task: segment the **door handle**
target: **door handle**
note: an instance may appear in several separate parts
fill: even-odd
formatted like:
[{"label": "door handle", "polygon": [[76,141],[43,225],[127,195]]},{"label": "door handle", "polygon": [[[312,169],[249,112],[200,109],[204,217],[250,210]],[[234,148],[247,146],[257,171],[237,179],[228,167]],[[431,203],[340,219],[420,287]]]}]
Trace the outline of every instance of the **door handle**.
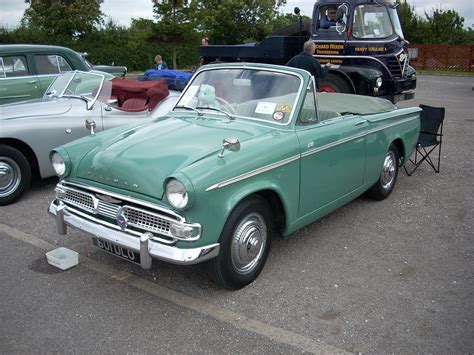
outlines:
[{"label": "door handle", "polygon": [[34,80],[30,80],[32,81],[27,82],[27,84],[34,84],[38,81]]},{"label": "door handle", "polygon": [[354,126],[358,126],[368,122],[368,121],[364,119],[365,120],[358,121],[358,122],[354,124]]}]

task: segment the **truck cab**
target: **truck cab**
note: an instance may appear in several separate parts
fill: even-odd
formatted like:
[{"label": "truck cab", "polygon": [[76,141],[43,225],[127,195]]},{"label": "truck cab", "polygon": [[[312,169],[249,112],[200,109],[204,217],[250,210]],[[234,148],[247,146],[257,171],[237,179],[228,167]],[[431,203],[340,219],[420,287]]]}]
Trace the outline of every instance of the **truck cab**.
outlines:
[{"label": "truck cab", "polygon": [[[310,38],[316,43],[315,57],[323,64],[329,62],[334,65],[327,77],[319,81],[320,90],[331,92],[342,92],[373,96],[385,97],[394,102],[413,98],[416,85],[416,72],[409,64],[407,42],[404,38],[402,30],[395,7],[391,1],[383,0],[350,0],[346,1],[328,0],[317,0],[314,6]],[[328,21],[331,14],[334,21]]]},{"label": "truck cab", "polygon": [[[301,24],[289,26],[266,38],[259,43],[235,45],[212,45],[200,46],[201,64],[217,62],[253,62],[285,65],[293,56],[301,52],[304,43],[308,38],[314,41],[316,45],[315,57],[323,64],[330,62],[333,66],[325,78],[318,78],[319,91],[346,93],[380,97],[396,102],[413,98],[416,85],[416,72],[409,64],[407,42],[404,38],[395,6],[391,0],[316,0],[313,9],[311,26]],[[299,15],[299,9],[295,8],[295,14]],[[332,19],[327,18],[331,15]]]}]

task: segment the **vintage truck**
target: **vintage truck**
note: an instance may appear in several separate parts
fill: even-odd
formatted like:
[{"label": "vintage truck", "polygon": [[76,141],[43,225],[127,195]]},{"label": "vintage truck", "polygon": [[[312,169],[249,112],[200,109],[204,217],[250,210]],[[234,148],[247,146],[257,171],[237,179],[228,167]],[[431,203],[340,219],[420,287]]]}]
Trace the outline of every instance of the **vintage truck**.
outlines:
[{"label": "vintage truck", "polygon": [[[257,44],[227,45],[215,45],[201,46],[200,53],[203,63],[241,61],[280,64],[285,65],[290,58],[301,51],[303,43],[309,38],[316,43],[315,57],[323,64],[329,62],[335,65],[324,79],[319,79],[319,90],[329,92],[350,93],[387,98],[393,102],[414,98],[414,91],[416,87],[416,71],[410,66],[407,46],[393,1],[385,0],[317,0],[314,6],[311,25],[293,25],[293,31],[280,31]],[[328,11],[337,9],[336,22],[334,26],[328,26],[325,21]]]}]

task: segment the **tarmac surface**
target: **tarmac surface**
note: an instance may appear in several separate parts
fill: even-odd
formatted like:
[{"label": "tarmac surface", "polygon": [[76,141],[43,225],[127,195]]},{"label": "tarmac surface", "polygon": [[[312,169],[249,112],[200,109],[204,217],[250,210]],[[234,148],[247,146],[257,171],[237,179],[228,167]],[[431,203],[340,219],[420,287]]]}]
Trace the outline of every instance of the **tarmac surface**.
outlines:
[{"label": "tarmac surface", "polygon": [[[21,353],[86,351],[124,353],[148,352],[171,353],[254,353],[290,354],[299,353],[418,353],[453,354],[474,353],[474,229],[474,178],[472,152],[474,137],[474,77],[419,75],[415,99],[398,104],[404,107],[426,104],[446,107],[440,174],[435,174],[428,165],[422,167],[410,178],[401,170],[396,188],[388,199],[377,203],[363,196],[287,238],[274,240],[267,263],[258,280],[241,290],[232,292],[216,288],[208,279],[203,264],[184,268],[155,261],[151,270],[146,271],[94,248],[89,237],[71,229],[67,236],[58,236],[53,219],[45,212],[54,195],[55,178],[35,181],[27,194],[14,205],[0,207],[0,320],[0,353]],[[63,272],[47,263],[45,252],[63,246],[80,252],[80,265]]]}]

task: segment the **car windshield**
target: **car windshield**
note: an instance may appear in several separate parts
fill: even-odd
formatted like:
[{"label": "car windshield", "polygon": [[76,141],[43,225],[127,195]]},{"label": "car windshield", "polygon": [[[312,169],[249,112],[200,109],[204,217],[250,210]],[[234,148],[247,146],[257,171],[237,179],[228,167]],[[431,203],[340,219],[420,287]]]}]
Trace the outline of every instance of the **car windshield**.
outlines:
[{"label": "car windshield", "polygon": [[353,36],[357,38],[385,38],[391,36],[394,32],[390,17],[386,6],[380,5],[360,5],[356,7],[354,11],[353,28]]},{"label": "car windshield", "polygon": [[210,68],[195,75],[172,111],[186,110],[195,111],[200,114],[204,112],[208,113],[224,115],[230,118],[238,116],[253,120],[266,121],[281,124],[287,124],[292,118],[297,98],[302,86],[302,79],[294,73],[256,68]]},{"label": "car windshield", "polygon": [[110,89],[108,93],[102,93],[106,89],[104,85],[104,77],[103,75],[87,72],[77,71],[60,75],[55,79],[46,92],[46,97],[77,97],[91,102],[96,100],[100,93],[101,96],[106,96],[110,97]]}]

